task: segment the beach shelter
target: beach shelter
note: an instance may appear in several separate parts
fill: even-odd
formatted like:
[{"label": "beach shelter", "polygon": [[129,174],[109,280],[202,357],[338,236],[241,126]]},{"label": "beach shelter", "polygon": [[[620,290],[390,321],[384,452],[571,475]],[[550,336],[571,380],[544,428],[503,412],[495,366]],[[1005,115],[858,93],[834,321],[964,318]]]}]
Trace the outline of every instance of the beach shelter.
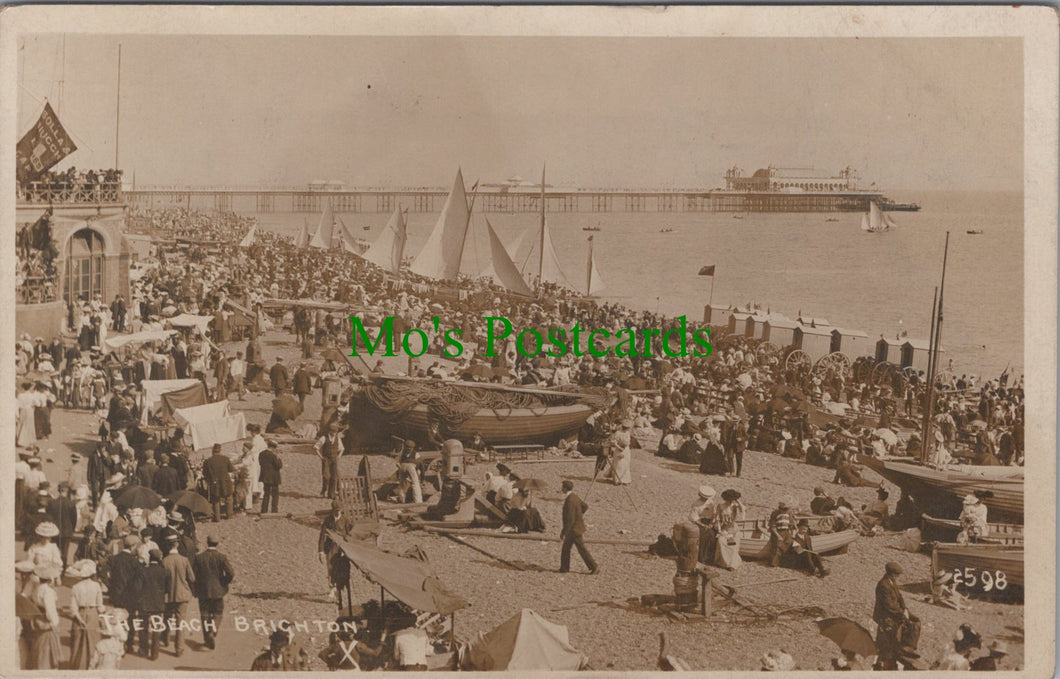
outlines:
[{"label": "beach shelter", "polygon": [[328,530],[328,537],[340,548],[351,564],[370,581],[378,585],[387,593],[416,611],[449,615],[470,605],[467,601],[445,588],[435,575],[433,569],[428,562],[385,552],[364,542],[351,541],[335,531]]},{"label": "beach shelter", "polygon": [[195,387],[197,384],[203,395],[202,401],[198,403],[189,403],[185,405],[198,405],[206,402],[205,393],[200,380],[192,378],[185,379],[165,380],[144,380],[141,384],[142,390],[141,415],[141,423],[146,424],[149,413],[154,411],[158,406],[162,404],[163,394]]},{"label": "beach shelter", "polygon": [[211,447],[215,443],[222,444],[241,439],[246,437],[246,423],[244,413],[240,412],[232,414],[229,407],[229,402],[227,400],[186,408],[179,408],[174,411],[174,418],[192,437],[193,449],[200,450]]},{"label": "beach shelter", "polygon": [[465,665],[479,671],[531,671],[536,670],[559,671],[575,671],[581,669],[589,659],[570,645],[567,627],[550,622],[531,610],[524,608],[517,614],[488,633],[471,642],[466,654]]},{"label": "beach shelter", "polygon": [[184,313],[170,318],[166,321],[174,327],[186,328],[195,327],[204,335],[208,329],[209,324],[213,321],[213,317]]},{"label": "beach shelter", "polygon": [[171,330],[148,330],[135,333],[108,337],[104,342],[104,347],[107,352],[114,351],[124,346],[141,344],[149,342],[164,340],[176,331]]},{"label": "beach shelter", "polygon": [[771,343],[778,348],[783,348],[795,344],[795,332],[799,325],[797,321],[781,317],[771,317],[766,321],[762,336],[762,339]]}]

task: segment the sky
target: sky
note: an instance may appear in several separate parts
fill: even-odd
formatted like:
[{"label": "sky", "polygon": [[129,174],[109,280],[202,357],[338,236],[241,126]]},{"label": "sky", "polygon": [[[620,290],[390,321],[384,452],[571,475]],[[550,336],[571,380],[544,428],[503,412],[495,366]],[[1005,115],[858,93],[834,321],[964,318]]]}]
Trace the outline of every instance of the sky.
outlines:
[{"label": "sky", "polygon": [[58,167],[114,167],[119,46],[121,42],[119,166],[139,185],[303,185],[315,179],[335,179],[357,187],[447,187],[459,165],[468,181],[499,182],[516,175],[534,181],[547,162],[549,185],[585,188],[710,188],[722,186],[726,168],[811,167],[836,172],[849,165],[859,170],[863,188],[873,183],[882,189],[1019,191],[1023,185],[1023,58],[1019,38],[777,39],[773,38],[363,37],[93,36],[47,34],[23,37],[19,54],[19,133],[30,128],[47,98],[80,148]]}]

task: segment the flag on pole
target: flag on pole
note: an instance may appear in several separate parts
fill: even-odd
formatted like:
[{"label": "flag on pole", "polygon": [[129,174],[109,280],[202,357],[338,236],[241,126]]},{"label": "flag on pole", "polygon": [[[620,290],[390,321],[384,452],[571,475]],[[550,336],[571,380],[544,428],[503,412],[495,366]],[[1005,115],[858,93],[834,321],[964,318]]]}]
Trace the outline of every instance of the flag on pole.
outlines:
[{"label": "flag on pole", "polygon": [[715,276],[715,265],[709,265],[701,268],[698,273],[699,276]]},{"label": "flag on pole", "polygon": [[16,148],[17,179],[21,182],[33,181],[64,158],[76,150],[76,146],[61,124],[49,103],[45,102],[43,111],[37,122],[19,141]]}]

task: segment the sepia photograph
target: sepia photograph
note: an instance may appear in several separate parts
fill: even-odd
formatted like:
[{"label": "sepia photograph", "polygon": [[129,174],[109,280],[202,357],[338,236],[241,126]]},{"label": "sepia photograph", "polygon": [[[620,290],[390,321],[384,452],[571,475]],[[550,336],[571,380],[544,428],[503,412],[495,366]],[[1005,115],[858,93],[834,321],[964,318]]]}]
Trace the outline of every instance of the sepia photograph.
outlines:
[{"label": "sepia photograph", "polygon": [[347,671],[660,672],[1012,671],[1051,676],[1055,653],[1057,30],[1051,8],[137,7],[21,7],[0,14],[4,254],[4,384],[15,401],[4,422],[3,550],[12,583],[0,604],[14,622],[0,653],[0,672],[166,673]]}]

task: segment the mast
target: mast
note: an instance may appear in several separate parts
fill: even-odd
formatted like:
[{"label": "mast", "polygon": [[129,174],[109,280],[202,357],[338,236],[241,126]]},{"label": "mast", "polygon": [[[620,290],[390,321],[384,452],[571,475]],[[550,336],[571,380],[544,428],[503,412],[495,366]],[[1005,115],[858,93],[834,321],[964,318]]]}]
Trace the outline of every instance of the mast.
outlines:
[{"label": "mast", "polygon": [[[926,464],[928,456],[928,440],[931,434],[931,420],[928,414],[927,402],[933,397],[932,388],[930,379],[928,378],[924,408],[924,421],[922,427],[921,458],[921,463]],[[930,376],[933,364],[931,349],[934,345],[934,340],[936,328],[937,307],[938,297],[938,286],[934,288],[932,312],[930,326],[928,365],[927,375]]]},{"label": "mast", "polygon": [[543,267],[546,223],[545,208],[545,164],[543,164],[541,183],[541,192],[540,196],[541,206],[540,224],[539,245],[538,287],[540,288],[543,282]]},{"label": "mast", "polygon": [[462,238],[460,251],[456,269],[457,283],[459,280],[459,275],[460,265],[466,245],[466,240],[469,229],[474,202],[477,195],[478,182],[477,180],[473,188],[473,193],[469,204],[467,204],[467,217],[465,221],[465,225]]},{"label": "mast", "polygon": [[58,87],[58,114],[61,120],[62,114],[62,105],[64,96],[65,76],[65,60],[66,34],[64,33],[61,40],[61,72]]},{"label": "mast", "polygon": [[586,295],[591,296],[592,282],[593,258],[593,245],[594,239],[591,234],[588,238],[589,247],[588,251],[587,270],[587,278]]},{"label": "mast", "polygon": [[[116,111],[115,130],[115,161],[114,170],[120,169],[119,168],[120,117],[120,99],[121,77],[121,42],[118,46],[117,77]],[[189,204],[190,202],[190,193],[189,195]]]},{"label": "mast", "polygon": [[934,319],[935,324],[934,341],[929,354],[928,396],[925,415],[926,420],[925,433],[925,440],[930,433],[931,423],[934,407],[934,392],[935,380],[938,370],[939,353],[941,342],[943,319],[943,306],[946,268],[948,257],[948,247],[949,233],[947,230],[946,235],[942,272],[942,277],[939,290],[937,314]]}]

